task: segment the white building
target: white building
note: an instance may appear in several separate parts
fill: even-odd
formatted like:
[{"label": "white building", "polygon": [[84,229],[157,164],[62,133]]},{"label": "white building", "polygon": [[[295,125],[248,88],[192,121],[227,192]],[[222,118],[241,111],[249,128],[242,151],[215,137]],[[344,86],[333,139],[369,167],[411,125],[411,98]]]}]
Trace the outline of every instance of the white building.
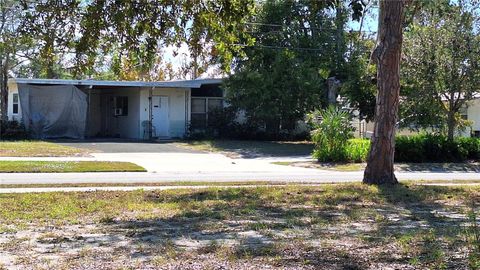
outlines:
[{"label": "white building", "polygon": [[190,125],[201,127],[206,125],[208,110],[214,108],[223,106],[223,92],[220,88],[222,79],[205,79],[159,82],[78,80],[38,79],[12,79],[8,81],[9,94],[8,115],[10,120],[22,122],[35,138],[73,138],[82,139],[86,137],[111,137],[135,139],[166,138],[178,138],[183,137],[187,134]]},{"label": "white building", "polygon": [[480,137],[480,95],[476,95],[475,98],[467,103],[466,113],[463,117],[472,122],[472,126],[468,129],[471,131],[467,133],[469,133],[473,136],[478,137]]}]

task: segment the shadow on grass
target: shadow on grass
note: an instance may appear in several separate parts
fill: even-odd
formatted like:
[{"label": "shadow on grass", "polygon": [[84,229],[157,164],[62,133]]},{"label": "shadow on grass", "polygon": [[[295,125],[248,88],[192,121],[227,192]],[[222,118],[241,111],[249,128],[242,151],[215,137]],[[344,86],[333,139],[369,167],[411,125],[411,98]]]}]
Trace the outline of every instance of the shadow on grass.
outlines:
[{"label": "shadow on grass", "polygon": [[[320,267],[327,269],[363,269],[367,266],[365,258],[335,247],[317,248],[311,246],[310,240],[319,241],[318,239],[305,239],[306,235],[299,240],[294,239],[278,241],[281,236],[275,232],[293,233],[310,230],[318,225],[335,224],[338,218],[338,214],[313,208],[287,207],[271,203],[276,202],[288,201],[294,204],[301,203],[301,200],[264,197],[260,189],[255,191],[247,189],[231,189],[216,191],[198,191],[191,193],[174,196],[165,196],[161,193],[147,193],[144,199],[150,203],[193,203],[193,206],[185,206],[188,210],[169,218],[149,218],[145,220],[136,219],[132,220],[115,222],[109,225],[111,230],[124,234],[131,238],[135,245],[150,246],[154,247],[171,240],[178,249],[188,253],[193,248],[205,253],[219,254],[227,250],[228,255],[231,260],[274,260],[276,266],[287,267],[299,270],[298,265]],[[304,195],[303,191],[285,193],[285,196],[300,197]],[[331,203],[341,203],[341,200],[332,200]],[[350,211],[343,211],[348,216]],[[307,197],[309,192],[305,191]]]},{"label": "shadow on grass", "polygon": [[445,173],[466,172],[480,172],[480,163],[400,163],[395,165],[397,169],[401,169],[403,171],[416,171],[437,172]]},{"label": "shadow on grass", "polygon": [[441,186],[410,186],[402,184],[394,186],[379,186],[380,193],[390,205],[395,206],[396,209],[403,209],[405,212],[403,219],[398,219],[395,224],[389,223],[381,223],[377,232],[384,236],[392,236],[400,242],[407,246],[404,252],[409,254],[411,261],[432,268],[441,269],[445,268],[452,269],[466,268],[467,266],[463,260],[458,256],[454,256],[449,249],[454,250],[456,246],[466,244],[462,242],[464,230],[464,226],[467,219],[458,206],[447,206],[440,203],[443,199],[449,199],[449,194],[456,193],[460,198],[469,200],[469,195],[465,190],[461,188]]},{"label": "shadow on grass", "polygon": [[[310,156],[314,148],[313,144],[306,142],[291,142],[269,141],[226,140],[213,140],[205,142],[210,146],[220,151],[232,152],[243,158],[272,157],[281,157],[304,156]],[[193,145],[194,145],[199,143],[194,141],[186,142]]]},{"label": "shadow on grass", "polygon": [[[251,259],[269,261],[274,260],[276,266],[298,268],[300,264],[320,269],[366,269],[374,263],[409,264],[410,255],[395,257],[388,253],[396,253],[398,248],[395,242],[399,237],[420,232],[418,241],[409,240],[406,245],[419,250],[417,266],[421,268],[428,267],[439,268],[443,262],[449,267],[458,268],[464,263],[452,257],[443,244],[443,237],[458,237],[458,229],[465,220],[454,215],[459,211],[439,202],[443,197],[447,198],[453,191],[460,197],[467,196],[465,190],[458,188],[434,186],[411,186],[400,184],[392,187],[382,186],[376,191],[370,187],[358,185],[350,185],[329,190],[307,188],[265,193],[263,189],[233,189],[221,190],[215,189],[171,194],[163,192],[146,192],[143,201],[153,204],[179,204],[182,211],[169,217],[136,218],[125,221],[117,221],[107,225],[111,231],[126,235],[136,245],[156,247],[171,242],[179,251],[175,254],[202,252],[216,256],[225,252],[233,260]],[[321,239],[333,239],[354,238],[356,242],[362,242],[360,235],[369,235],[377,239],[372,242],[364,242],[365,253],[355,247],[356,243],[347,243],[353,247],[345,249],[345,245],[326,245],[321,243]],[[347,227],[351,224],[363,222],[371,227],[366,231]],[[380,254],[372,254],[369,250],[378,245],[391,248]],[[384,215],[385,219],[367,223],[374,215]],[[181,255],[176,255],[175,260],[182,260]],[[346,225],[348,230],[341,230],[342,225]],[[364,202],[374,202],[373,206]]]}]

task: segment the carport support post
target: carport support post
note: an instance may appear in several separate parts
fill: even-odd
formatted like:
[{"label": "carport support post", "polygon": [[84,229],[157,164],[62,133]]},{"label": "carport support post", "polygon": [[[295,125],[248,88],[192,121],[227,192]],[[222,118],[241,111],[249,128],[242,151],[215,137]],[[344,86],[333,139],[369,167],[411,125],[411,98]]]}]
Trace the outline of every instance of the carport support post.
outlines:
[{"label": "carport support post", "polygon": [[148,129],[148,137],[150,141],[152,138],[152,131],[153,119],[152,104],[152,100],[153,92],[155,88],[156,87],[151,87],[149,90],[149,98],[148,96],[149,104],[149,112]]},{"label": "carport support post", "polygon": [[88,132],[90,130],[91,118],[91,90],[93,87],[93,85],[90,85],[88,89],[88,103],[87,116],[87,120],[85,133],[85,137],[89,137]]}]

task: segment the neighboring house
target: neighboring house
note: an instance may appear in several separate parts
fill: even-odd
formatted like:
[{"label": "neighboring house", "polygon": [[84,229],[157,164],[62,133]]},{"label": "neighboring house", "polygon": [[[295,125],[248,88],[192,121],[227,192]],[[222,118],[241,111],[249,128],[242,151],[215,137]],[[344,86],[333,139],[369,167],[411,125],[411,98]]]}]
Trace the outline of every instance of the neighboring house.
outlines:
[{"label": "neighboring house", "polygon": [[222,79],[205,79],[159,82],[124,81],[69,80],[49,79],[17,79],[8,80],[9,95],[8,114],[9,120],[15,120],[23,123],[35,138],[73,138],[80,139],[92,137],[110,137],[136,139],[169,138],[180,138],[186,135],[190,126],[201,128],[207,124],[208,110],[223,106],[224,94],[220,87]]},{"label": "neighboring house", "polygon": [[470,134],[475,137],[480,137],[480,94],[477,94],[474,98],[474,99],[468,102],[467,103],[467,109],[462,112],[462,116],[463,118],[472,122],[472,126],[468,129],[467,130],[467,137],[469,133]]},{"label": "neighboring house", "polygon": [[[473,99],[467,102],[465,107],[460,110],[460,114],[463,119],[471,121],[472,125],[465,130],[461,132],[457,132],[456,135],[466,137],[480,137],[480,94],[478,94],[473,97]],[[355,137],[371,138],[374,128],[374,122],[366,122],[365,120],[359,121],[357,117],[353,119],[352,124],[356,129],[355,133]],[[402,129],[396,131],[398,135],[411,135],[418,134],[418,132],[412,131],[406,128]]]}]

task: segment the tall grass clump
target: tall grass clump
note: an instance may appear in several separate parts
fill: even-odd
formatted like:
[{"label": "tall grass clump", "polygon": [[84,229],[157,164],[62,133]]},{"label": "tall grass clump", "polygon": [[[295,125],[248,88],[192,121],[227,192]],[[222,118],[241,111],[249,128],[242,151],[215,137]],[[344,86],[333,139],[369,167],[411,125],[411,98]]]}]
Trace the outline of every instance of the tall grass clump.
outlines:
[{"label": "tall grass clump", "polygon": [[369,152],[371,141],[367,139],[349,139],[346,148],[346,152],[347,156],[345,161],[352,162],[365,162],[367,158]]},{"label": "tall grass clump", "polygon": [[312,141],[314,142],[315,146],[312,156],[322,162],[336,162],[345,161],[347,158],[347,150],[348,140],[353,137],[353,133],[354,129],[351,124],[351,117],[349,113],[333,106],[330,106],[324,110],[314,111],[309,117],[309,122],[313,125],[313,130],[311,134]]}]

